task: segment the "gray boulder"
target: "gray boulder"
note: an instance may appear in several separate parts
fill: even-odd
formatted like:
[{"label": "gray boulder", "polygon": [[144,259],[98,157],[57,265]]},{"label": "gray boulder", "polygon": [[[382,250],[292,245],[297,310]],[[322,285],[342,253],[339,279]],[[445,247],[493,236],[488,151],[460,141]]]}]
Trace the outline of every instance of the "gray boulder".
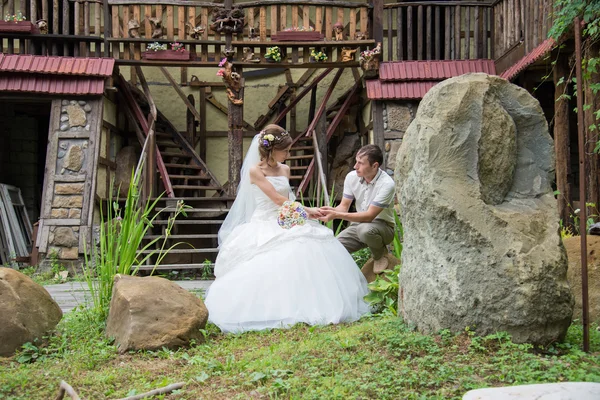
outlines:
[{"label": "gray boulder", "polygon": [[29,277],[13,269],[0,267],[0,317],[0,356],[10,356],[26,342],[32,342],[36,339],[40,339],[50,331],[54,329],[62,317],[62,311],[43,286],[36,283]]},{"label": "gray boulder", "polygon": [[130,350],[154,350],[164,348],[176,348],[188,345],[192,339],[198,342],[204,341],[201,330],[206,326],[208,312],[201,299],[172,282],[166,279],[157,277],[136,277],[125,275],[116,275],[115,279],[107,324],[106,333],[107,337],[114,337],[120,353]]},{"label": "gray boulder", "polygon": [[404,244],[400,279],[399,306],[405,319],[423,332],[432,333],[445,328],[457,333],[471,326],[480,336],[503,330],[509,332],[515,342],[547,343],[563,339],[571,320],[574,302],[566,279],[567,257],[558,232],[559,222],[556,204],[551,187],[554,166],[553,145],[541,107],[527,91],[500,78],[483,74],[468,74],[444,81],[430,90],[420,104],[416,118],[409,126],[398,154],[395,175],[404,231]]}]

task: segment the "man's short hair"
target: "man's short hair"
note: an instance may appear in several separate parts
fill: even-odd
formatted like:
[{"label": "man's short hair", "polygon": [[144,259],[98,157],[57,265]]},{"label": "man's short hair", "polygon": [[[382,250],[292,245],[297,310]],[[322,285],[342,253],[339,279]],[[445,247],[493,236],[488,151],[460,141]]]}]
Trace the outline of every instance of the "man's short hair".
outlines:
[{"label": "man's short hair", "polygon": [[368,159],[370,165],[372,165],[377,161],[381,167],[383,163],[383,154],[381,149],[376,145],[372,144],[368,144],[360,148],[357,153],[358,157],[366,156]]}]

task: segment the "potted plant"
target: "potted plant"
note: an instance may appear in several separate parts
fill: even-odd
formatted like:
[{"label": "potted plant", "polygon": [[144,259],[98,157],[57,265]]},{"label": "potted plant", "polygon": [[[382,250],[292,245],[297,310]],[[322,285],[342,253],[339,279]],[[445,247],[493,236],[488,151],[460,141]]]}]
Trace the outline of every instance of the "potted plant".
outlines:
[{"label": "potted plant", "polygon": [[281,50],[277,45],[273,47],[266,48],[265,59],[268,62],[277,62],[277,63],[281,62],[282,58]]},{"label": "potted plant", "polygon": [[307,30],[303,27],[296,27],[288,28],[283,31],[279,31],[276,35],[272,35],[271,40],[276,42],[293,41],[320,41],[324,39],[324,35],[319,32],[314,31],[314,29],[311,25]]},{"label": "potted plant", "polygon": [[6,14],[3,21],[0,21],[0,32],[30,33],[39,33],[39,31],[35,25],[29,21],[27,21],[25,17],[20,11],[13,15]]},{"label": "potted plant", "polygon": [[324,51],[315,51],[314,48],[311,52],[310,58],[310,62],[323,62],[327,61],[328,58]]},{"label": "potted plant", "polygon": [[359,63],[364,72],[365,78],[373,78],[378,76],[379,65],[380,61],[381,49],[381,43],[377,43],[377,45],[374,49],[370,50],[366,50],[360,53]]},{"label": "potted plant", "polygon": [[148,45],[145,52],[143,54],[143,59],[150,60],[190,60],[190,53],[185,49],[183,44],[176,42],[170,44],[171,49],[168,49],[167,44],[162,44],[158,42],[155,42]]}]

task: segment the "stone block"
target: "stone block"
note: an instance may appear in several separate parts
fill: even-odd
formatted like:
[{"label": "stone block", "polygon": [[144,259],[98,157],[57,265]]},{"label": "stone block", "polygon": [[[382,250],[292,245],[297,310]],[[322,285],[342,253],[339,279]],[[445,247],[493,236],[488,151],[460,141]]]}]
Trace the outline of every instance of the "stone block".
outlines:
[{"label": "stone block", "polygon": [[72,127],[85,126],[87,120],[85,111],[78,105],[70,105],[66,107],[66,111],[68,115],[69,119],[69,125]]},{"label": "stone block", "polygon": [[65,208],[53,208],[51,211],[51,218],[68,218],[69,210]]},{"label": "stone block", "polygon": [[387,121],[388,127],[390,131],[394,131],[405,132],[410,124],[414,118],[413,106],[409,103],[389,103],[386,105],[387,115]]},{"label": "stone block", "polygon": [[73,208],[69,210],[68,218],[80,218],[81,216],[81,209],[77,208]]},{"label": "stone block", "polygon": [[83,195],[73,195],[69,196],[65,195],[55,195],[52,205],[53,207],[62,208],[81,208],[83,201]]},{"label": "stone block", "polygon": [[57,183],[55,186],[55,194],[69,194],[67,195],[76,194],[82,194],[84,189],[84,184],[82,183]]},{"label": "stone block", "polygon": [[59,252],[59,258],[62,259],[71,260],[78,259],[79,254],[78,249],[78,247],[72,247],[68,248],[61,248]]},{"label": "stone block", "polygon": [[70,227],[57,227],[54,232],[51,242],[54,246],[69,247],[73,247],[78,245],[78,239],[75,235]]}]

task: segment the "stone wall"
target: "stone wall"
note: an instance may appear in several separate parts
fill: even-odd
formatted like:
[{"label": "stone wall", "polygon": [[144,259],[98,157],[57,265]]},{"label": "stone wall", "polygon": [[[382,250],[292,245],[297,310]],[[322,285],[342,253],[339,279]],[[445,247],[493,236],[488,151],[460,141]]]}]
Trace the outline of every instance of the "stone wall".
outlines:
[{"label": "stone wall", "polygon": [[81,261],[80,255],[83,251],[85,240],[89,245],[92,214],[94,199],[98,159],[98,146],[102,122],[102,99],[63,99],[53,101],[50,123],[44,194],[42,209],[42,219],[39,246],[40,252],[58,259],[63,264],[70,264],[77,268]]},{"label": "stone wall", "polygon": [[395,169],[396,156],[404,135],[410,124],[415,117],[419,102],[417,101],[389,101],[384,103],[383,120],[384,118],[384,132],[385,146],[386,168],[387,172],[392,176]]}]

